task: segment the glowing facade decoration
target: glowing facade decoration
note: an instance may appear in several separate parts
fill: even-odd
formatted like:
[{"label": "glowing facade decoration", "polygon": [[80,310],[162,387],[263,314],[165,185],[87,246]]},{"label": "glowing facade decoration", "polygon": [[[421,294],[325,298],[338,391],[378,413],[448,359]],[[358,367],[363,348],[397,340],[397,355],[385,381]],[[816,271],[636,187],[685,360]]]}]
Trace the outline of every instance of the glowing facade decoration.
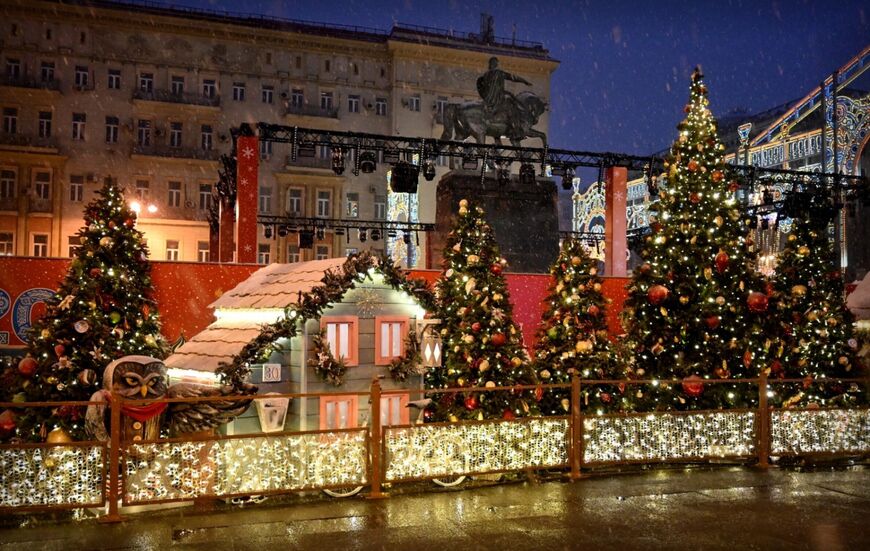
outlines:
[{"label": "glowing facade decoration", "polygon": [[[387,220],[391,221],[412,222],[419,222],[418,210],[419,202],[417,194],[399,193],[393,193],[390,186],[392,171],[387,171],[388,192],[387,199]],[[402,232],[395,232],[397,234],[384,236],[387,254],[395,263],[404,268],[412,268],[417,267],[418,256],[416,236],[412,236],[407,244]]]},{"label": "glowing facade decoration", "polygon": [[[584,191],[575,188],[575,192],[572,196],[572,231],[588,234],[597,234],[603,237],[605,226],[605,199],[604,186],[594,182]],[[628,183],[627,190],[627,231],[635,230],[647,227],[649,223],[649,207],[650,203],[647,193],[647,187],[643,180],[636,180]],[[604,260],[604,241],[600,240],[598,247],[589,247],[590,255],[600,260]]]},{"label": "glowing facade decoration", "polygon": [[103,488],[104,446],[47,446],[20,448],[0,448],[0,507],[26,507],[56,505],[67,506],[99,506],[103,500]]},{"label": "glowing facade decoration", "polygon": [[866,409],[848,410],[779,410],[771,413],[771,455],[788,455],[816,453],[839,453],[846,452],[865,453],[870,451],[870,410]]}]

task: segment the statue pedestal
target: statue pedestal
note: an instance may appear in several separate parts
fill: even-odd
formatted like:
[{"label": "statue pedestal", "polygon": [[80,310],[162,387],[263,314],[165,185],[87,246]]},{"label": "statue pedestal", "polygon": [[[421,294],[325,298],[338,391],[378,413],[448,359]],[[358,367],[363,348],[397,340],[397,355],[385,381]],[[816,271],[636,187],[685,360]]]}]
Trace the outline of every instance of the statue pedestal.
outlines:
[{"label": "statue pedestal", "polygon": [[510,181],[503,185],[499,184],[494,175],[488,173],[482,184],[479,171],[454,170],[444,175],[438,183],[436,194],[436,211],[435,230],[428,240],[427,264],[431,268],[441,268],[442,252],[449,232],[454,225],[460,199],[467,199],[478,204],[484,209],[486,218],[492,227],[502,255],[508,260],[508,270],[512,272],[547,273],[558,255],[559,235],[556,182],[546,178],[539,178],[534,186],[521,185],[516,175],[512,175]]}]

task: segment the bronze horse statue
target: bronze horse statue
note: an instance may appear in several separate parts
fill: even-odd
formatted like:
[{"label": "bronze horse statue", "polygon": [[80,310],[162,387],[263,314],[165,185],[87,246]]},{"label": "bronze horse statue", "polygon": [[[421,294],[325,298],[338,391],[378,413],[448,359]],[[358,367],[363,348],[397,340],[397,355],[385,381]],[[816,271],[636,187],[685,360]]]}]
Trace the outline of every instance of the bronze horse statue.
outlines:
[{"label": "bronze horse statue", "polygon": [[513,146],[520,146],[521,141],[526,138],[540,138],[545,148],[547,141],[546,134],[533,128],[547,108],[547,104],[536,95],[528,91],[508,96],[513,108],[488,116],[482,102],[466,102],[462,104],[449,104],[444,108],[443,121],[444,128],[441,139],[461,141],[473,136],[477,143],[485,143],[487,135],[495,139],[496,144],[501,144],[501,138],[506,136]]}]

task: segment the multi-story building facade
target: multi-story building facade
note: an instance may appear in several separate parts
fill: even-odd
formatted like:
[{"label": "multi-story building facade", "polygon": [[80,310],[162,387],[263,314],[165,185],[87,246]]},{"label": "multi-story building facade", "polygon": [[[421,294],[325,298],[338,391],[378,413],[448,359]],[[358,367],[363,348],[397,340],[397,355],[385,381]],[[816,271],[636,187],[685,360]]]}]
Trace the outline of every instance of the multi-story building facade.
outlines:
[{"label": "multi-story building facade", "polygon": [[[305,127],[436,138],[442,133],[441,114],[446,103],[477,99],[476,82],[491,56],[498,56],[504,69],[530,80],[532,91],[547,100],[551,74],[558,65],[541,45],[493,38],[490,33],[471,35],[403,26],[384,31],[253,17],[156,5],[99,1],[57,3],[37,0],[4,0],[0,6],[1,69],[0,100],[4,124],[0,132],[0,254],[68,256],[75,244],[74,235],[82,223],[82,209],[107,176],[117,178],[142,208],[137,226],[145,233],[153,259],[208,261],[208,208],[221,154],[231,150],[230,129],[243,123],[272,122]],[[289,162],[289,145],[261,143],[259,210],[264,214],[369,220],[408,216],[400,210],[412,208],[421,222],[435,219],[435,185],[423,183],[413,206],[388,198],[387,171],[382,165],[373,174],[337,175],[331,170],[331,152],[320,149],[314,157]],[[358,235],[324,234],[311,249],[299,250],[298,235],[266,238],[261,231],[258,252],[259,262],[288,262],[338,256],[355,249],[384,247],[383,241],[360,242]],[[547,131],[546,113],[536,128]],[[448,170],[442,159],[437,178]]]}]

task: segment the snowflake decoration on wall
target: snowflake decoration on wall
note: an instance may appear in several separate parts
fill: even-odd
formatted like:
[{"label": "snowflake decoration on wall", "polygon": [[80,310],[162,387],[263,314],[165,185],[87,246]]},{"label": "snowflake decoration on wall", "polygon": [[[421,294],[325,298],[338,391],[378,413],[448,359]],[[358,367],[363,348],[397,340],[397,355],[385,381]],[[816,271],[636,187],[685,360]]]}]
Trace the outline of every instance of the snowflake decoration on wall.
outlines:
[{"label": "snowflake decoration on wall", "polygon": [[358,293],[358,297],[356,302],[358,309],[359,317],[363,318],[372,317],[379,312],[382,305],[380,297],[376,291],[369,289],[361,289]]}]

